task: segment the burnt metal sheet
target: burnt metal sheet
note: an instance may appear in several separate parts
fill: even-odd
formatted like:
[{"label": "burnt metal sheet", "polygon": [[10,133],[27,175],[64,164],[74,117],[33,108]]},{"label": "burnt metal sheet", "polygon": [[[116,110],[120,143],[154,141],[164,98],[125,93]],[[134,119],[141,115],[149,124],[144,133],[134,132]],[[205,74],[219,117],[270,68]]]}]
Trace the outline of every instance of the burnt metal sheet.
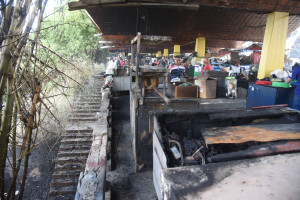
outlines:
[{"label": "burnt metal sheet", "polygon": [[274,124],[262,125],[242,126],[220,127],[209,128],[204,130],[203,136],[207,144],[234,143],[242,143],[251,141],[264,142],[283,140],[295,140],[300,139],[300,123],[294,123],[292,124]]}]

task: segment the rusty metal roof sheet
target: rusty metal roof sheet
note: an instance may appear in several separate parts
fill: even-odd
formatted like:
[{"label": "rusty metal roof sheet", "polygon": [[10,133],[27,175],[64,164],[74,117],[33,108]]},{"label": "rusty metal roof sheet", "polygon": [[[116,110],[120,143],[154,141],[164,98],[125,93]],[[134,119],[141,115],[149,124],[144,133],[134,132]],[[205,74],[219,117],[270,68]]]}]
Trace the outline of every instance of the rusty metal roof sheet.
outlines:
[{"label": "rusty metal roof sheet", "polygon": [[283,140],[296,140],[300,139],[300,123],[295,123],[293,124],[275,124],[261,125],[243,126],[221,127],[209,128],[204,130],[203,135],[207,145],[208,144],[231,143],[242,143],[251,141],[264,142]]}]

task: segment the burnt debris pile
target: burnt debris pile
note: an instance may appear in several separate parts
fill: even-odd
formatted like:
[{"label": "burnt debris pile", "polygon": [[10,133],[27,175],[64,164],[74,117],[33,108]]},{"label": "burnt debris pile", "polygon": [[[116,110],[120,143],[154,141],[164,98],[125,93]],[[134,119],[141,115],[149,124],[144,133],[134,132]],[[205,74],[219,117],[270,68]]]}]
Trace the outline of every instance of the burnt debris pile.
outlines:
[{"label": "burnt debris pile", "polygon": [[161,128],[157,134],[161,140],[162,148],[166,157],[168,167],[174,167],[194,165],[204,165],[204,164],[246,159],[285,153],[300,152],[300,115],[297,111],[287,108],[272,108],[270,109],[250,110],[252,109],[235,110],[200,112],[191,114],[185,113],[170,113],[158,114],[156,117]]}]

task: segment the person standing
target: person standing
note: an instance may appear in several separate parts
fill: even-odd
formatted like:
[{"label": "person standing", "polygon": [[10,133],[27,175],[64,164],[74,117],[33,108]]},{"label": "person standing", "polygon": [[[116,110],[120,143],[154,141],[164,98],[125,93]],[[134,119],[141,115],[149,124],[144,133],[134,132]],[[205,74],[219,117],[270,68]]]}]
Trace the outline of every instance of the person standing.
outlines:
[{"label": "person standing", "polygon": [[185,75],[186,77],[190,76],[190,72],[189,65],[190,67],[190,62],[188,58],[184,58],[182,62],[185,69]]},{"label": "person standing", "polygon": [[117,71],[117,60],[116,62],[115,58],[111,58],[111,59],[108,63],[104,77],[105,83],[103,87],[104,89],[110,87],[112,87],[113,83],[113,77],[115,74],[116,69]]},{"label": "person standing", "polygon": [[185,71],[185,67],[181,65],[181,57],[179,56],[175,56],[175,58],[174,65],[170,66],[169,69],[170,70],[169,81],[170,81],[174,78],[178,78],[182,77]]},{"label": "person standing", "polygon": [[204,67],[202,71],[202,76],[204,72],[206,70],[213,70],[210,64],[209,63],[208,59],[205,59],[204,62]]},{"label": "person standing", "polygon": [[300,64],[298,63],[297,63],[293,66],[292,75],[292,76],[287,78],[285,82],[288,83],[289,83],[293,80],[297,80],[297,82],[295,90],[295,94],[293,104],[293,108],[300,111]]},{"label": "person standing", "polygon": [[168,65],[168,63],[165,57],[166,56],[162,56],[162,58],[158,61],[158,65],[164,68],[166,68]]}]

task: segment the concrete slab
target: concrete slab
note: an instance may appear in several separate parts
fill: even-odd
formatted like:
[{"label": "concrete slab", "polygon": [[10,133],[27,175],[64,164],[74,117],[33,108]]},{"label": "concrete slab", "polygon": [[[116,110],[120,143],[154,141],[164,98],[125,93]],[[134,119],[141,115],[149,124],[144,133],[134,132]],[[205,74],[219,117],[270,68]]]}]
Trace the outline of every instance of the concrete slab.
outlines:
[{"label": "concrete slab", "polygon": [[199,166],[193,166],[164,169],[162,172],[163,194],[164,199],[186,199],[193,200],[197,199],[214,200],[222,200],[226,199],[235,200],[241,199],[245,200],[249,199],[279,200],[284,199],[297,200],[300,196],[300,167],[300,153],[293,154],[289,154],[265,157],[254,159],[214,164],[210,164]]}]

